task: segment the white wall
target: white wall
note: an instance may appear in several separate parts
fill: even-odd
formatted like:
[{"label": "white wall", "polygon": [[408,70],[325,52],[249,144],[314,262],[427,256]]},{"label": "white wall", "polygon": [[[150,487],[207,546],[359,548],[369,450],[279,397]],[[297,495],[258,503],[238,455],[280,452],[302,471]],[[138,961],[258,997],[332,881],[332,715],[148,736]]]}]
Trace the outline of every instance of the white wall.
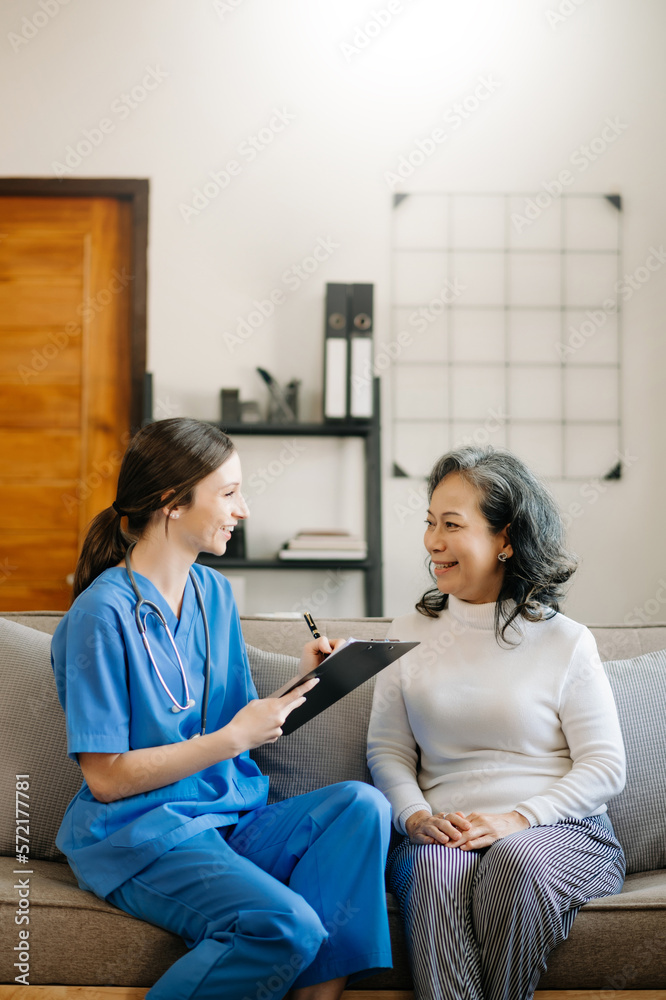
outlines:
[{"label": "white wall", "polygon": [[[389,9],[388,0],[106,0],[11,0],[0,7],[0,77],[2,82],[0,174],[43,176],[104,117],[111,130],[69,175],[149,177],[150,183],[149,367],[154,373],[159,413],[216,418],[220,385],[240,386],[246,399],[263,397],[255,366],[262,363],[282,380],[304,380],[304,417],[316,418],[320,405],[324,284],[328,281],[375,282],[377,341],[389,340],[389,236],[391,195],[383,175],[489,74],[500,86],[405,184],[407,190],[534,191],[565,167],[576,148],[598,136],[606,119],[618,117],[628,128],[571,186],[574,191],[620,191],[624,198],[624,268],[630,273],[666,238],[664,121],[666,8],[660,0],[410,0],[391,0],[392,20],[362,51],[343,50],[375,12]],[[568,600],[567,613],[584,621],[617,621],[641,606],[650,620],[666,619],[658,594],[666,571],[662,502],[665,489],[664,386],[666,339],[663,335],[664,268],[625,304],[623,403],[626,447],[636,461],[592,506],[585,500],[570,529],[570,543],[583,559]],[[285,540],[294,524],[348,523],[359,516],[361,459],[342,460],[339,444],[317,443],[318,466],[301,456],[278,486],[256,498],[254,552]],[[402,613],[411,606],[423,582],[420,512],[406,518],[401,509],[416,484],[385,478],[384,502],[387,614]],[[261,589],[251,610],[293,606],[318,580],[271,575],[252,582]],[[276,288],[287,298],[247,341],[230,350],[223,336]],[[185,221],[180,206],[233,158],[242,168],[201,213]],[[250,163],[238,146],[275,120],[275,108],[294,117]],[[299,288],[285,273],[309,255],[319,239],[337,244],[328,257]],[[360,613],[360,582],[353,573],[320,613]],[[140,83],[152,67],[151,90],[134,109],[120,110],[124,94]],[[272,455],[240,443],[247,479]],[[555,488],[564,507],[580,500],[578,483]]]}]

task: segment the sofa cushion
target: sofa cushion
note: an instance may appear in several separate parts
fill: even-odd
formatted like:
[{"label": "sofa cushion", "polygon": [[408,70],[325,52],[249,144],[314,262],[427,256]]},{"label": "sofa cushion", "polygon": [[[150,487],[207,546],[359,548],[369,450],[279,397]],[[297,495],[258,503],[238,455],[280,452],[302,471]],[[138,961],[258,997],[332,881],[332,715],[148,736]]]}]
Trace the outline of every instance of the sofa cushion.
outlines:
[{"label": "sofa cushion", "polygon": [[[274,743],[266,744],[253,750],[251,754],[261,770],[270,777],[269,802],[278,801],[334,783],[347,780],[371,781],[366,762],[366,738],[374,685],[374,677],[305,725]],[[298,673],[299,659],[247,646],[250,666],[260,697],[266,697]]]},{"label": "sofa cushion", "polygon": [[59,611],[21,611],[19,612],[2,612],[0,615],[3,619],[17,623],[38,631],[45,632],[52,636],[65,612]]},{"label": "sofa cushion", "polygon": [[627,775],[625,789],[608,804],[609,816],[625,852],[628,874],[666,867],[666,649],[625,660],[607,661],[604,666],[614,693],[627,756]]},{"label": "sofa cushion", "polygon": [[[659,990],[666,981],[666,871],[628,875],[620,894],[601,898],[586,904],[577,915],[568,939],[549,955],[547,968],[538,983],[537,991],[564,990],[597,990],[588,1000],[610,1000],[622,997],[629,1000],[630,994],[624,990]],[[582,998],[584,994],[576,992],[569,995]],[[657,991],[655,998],[663,995]]]},{"label": "sofa cushion", "polygon": [[[162,928],[135,918],[89,892],[80,889],[68,865],[38,861],[33,863],[30,879],[30,940],[36,942],[30,961],[30,982],[32,986],[55,983],[74,986],[97,985],[121,987],[149,987],[178,959],[188,951],[181,937]],[[17,903],[13,858],[0,858],[0,928],[14,928],[8,932],[7,947],[0,948],[0,983],[13,983],[15,974],[13,945],[18,943],[18,929],[12,922]],[[358,988],[377,989],[411,989],[411,980],[403,932],[396,902],[390,894],[387,898],[394,964],[394,971],[384,970],[358,984]]]},{"label": "sofa cushion", "polygon": [[[187,951],[180,938],[158,927],[136,919],[90,893],[80,890],[68,865],[36,861],[32,866],[30,904],[31,936],[39,945],[31,957],[30,980],[32,985],[57,983],[74,985],[147,986],[155,982],[169,966]],[[551,955],[538,989],[657,989],[666,981],[666,872],[629,876],[621,894],[588,903],[576,918],[569,939]],[[355,984],[355,990],[412,990],[405,944],[396,901],[390,894],[387,898],[394,968]],[[12,921],[16,906],[14,860],[0,857],[0,926],[16,928]],[[10,948],[0,948],[0,982],[13,983],[15,958]]]},{"label": "sofa cushion", "polygon": [[[65,860],[55,845],[55,837],[67,805],[82,784],[79,766],[67,758],[65,718],[58,699],[50,659],[51,635],[0,617],[0,731],[3,745],[0,781],[0,801],[7,803],[14,800],[16,774],[29,774],[29,843],[31,859]],[[0,855],[15,854],[16,832],[14,811],[3,807],[0,811]]]},{"label": "sofa cushion", "polygon": [[[295,617],[257,616],[241,616],[242,629],[246,643],[266,651],[282,653],[300,657],[304,644],[312,639],[301,614]],[[323,618],[315,608],[314,614],[320,633],[332,639],[337,638],[382,639],[387,635],[391,619],[385,618],[351,618],[345,619]]]},{"label": "sofa cushion", "polygon": [[655,652],[666,648],[666,625],[657,623],[633,626],[625,625],[588,625],[596,641],[601,660],[605,661],[634,658],[650,652]]}]

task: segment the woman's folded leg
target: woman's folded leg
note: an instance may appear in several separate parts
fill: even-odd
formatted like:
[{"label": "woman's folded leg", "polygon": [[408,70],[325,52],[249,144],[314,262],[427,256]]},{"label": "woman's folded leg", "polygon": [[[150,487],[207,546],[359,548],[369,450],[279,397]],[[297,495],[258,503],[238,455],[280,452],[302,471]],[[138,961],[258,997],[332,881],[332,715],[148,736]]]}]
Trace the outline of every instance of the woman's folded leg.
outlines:
[{"label": "woman's folded leg", "polygon": [[547,954],[567,937],[578,909],[588,900],[620,891],[624,877],[624,856],[609,824],[595,818],[563,820],[555,825],[533,827],[498,840],[486,850],[474,883],[472,914],[482,959],[484,995],[489,1000],[524,1000],[531,997],[546,966]]},{"label": "woman's folded leg", "polygon": [[392,852],[388,866],[389,888],[399,899],[411,962],[416,1000],[482,1000],[480,959],[473,931],[470,910],[472,885],[482,855],[476,851],[465,852],[439,844],[411,844],[408,837]]},{"label": "woman's folded leg", "polygon": [[224,840],[225,831],[211,828],[179,844],[110,894],[107,900],[130,914],[180,935],[191,950],[171,966],[146,995],[151,1000],[234,1000],[279,1000],[290,988],[295,980],[313,961],[328,934],[318,916],[302,896],[232,850]]},{"label": "woman's folded leg", "polygon": [[328,934],[312,963],[300,975],[294,986],[307,986],[344,976],[354,981],[392,964],[384,879],[386,856],[390,835],[390,808],[384,796],[372,786],[363,782],[351,781],[329,786],[258,809],[242,817],[227,841],[232,848],[301,895],[318,915]]}]

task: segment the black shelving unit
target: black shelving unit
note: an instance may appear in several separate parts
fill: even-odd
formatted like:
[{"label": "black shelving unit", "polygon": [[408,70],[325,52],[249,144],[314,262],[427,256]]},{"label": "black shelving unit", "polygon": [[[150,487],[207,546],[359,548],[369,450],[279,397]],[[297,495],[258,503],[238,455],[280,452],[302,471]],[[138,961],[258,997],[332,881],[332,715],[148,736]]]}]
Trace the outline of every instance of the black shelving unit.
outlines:
[{"label": "black shelving unit", "polygon": [[381,510],[380,399],[380,382],[377,377],[373,381],[373,419],[366,421],[341,421],[321,423],[245,423],[218,425],[233,438],[241,435],[258,436],[282,436],[286,433],[292,436],[323,437],[358,437],[365,441],[365,478],[367,558],[360,560],[336,559],[316,560],[240,559],[203,554],[198,558],[201,563],[223,571],[227,569],[260,570],[338,569],[359,570],[365,573],[365,593],[366,615],[380,618],[383,613]]}]

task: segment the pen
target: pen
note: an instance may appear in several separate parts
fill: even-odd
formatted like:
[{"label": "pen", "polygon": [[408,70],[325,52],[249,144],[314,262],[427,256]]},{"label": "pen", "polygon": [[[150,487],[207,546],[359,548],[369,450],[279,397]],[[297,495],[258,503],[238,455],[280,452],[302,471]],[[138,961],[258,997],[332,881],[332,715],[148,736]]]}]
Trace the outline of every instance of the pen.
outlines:
[{"label": "pen", "polygon": [[310,613],[304,613],[304,617],[307,624],[312,634],[315,639],[319,639],[321,635],[315,622]]}]

